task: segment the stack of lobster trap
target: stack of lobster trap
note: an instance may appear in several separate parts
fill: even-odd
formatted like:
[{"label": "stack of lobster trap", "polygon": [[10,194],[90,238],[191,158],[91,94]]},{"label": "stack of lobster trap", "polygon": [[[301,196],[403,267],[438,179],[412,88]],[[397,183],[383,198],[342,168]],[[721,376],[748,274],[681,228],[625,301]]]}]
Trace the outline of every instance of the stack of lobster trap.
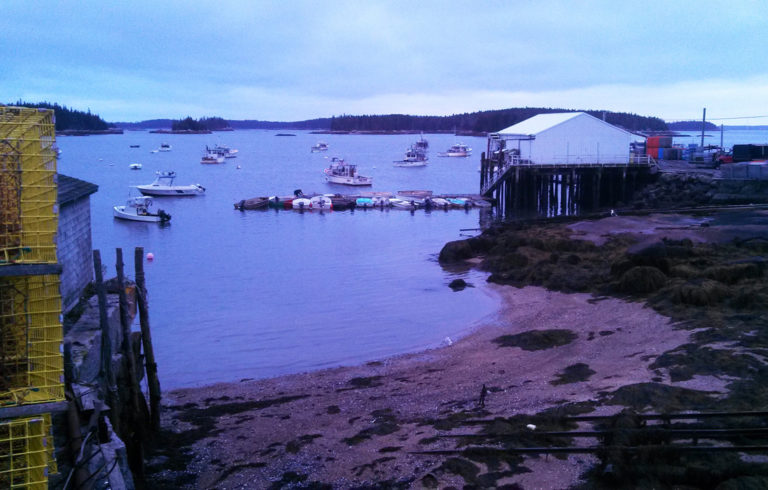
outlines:
[{"label": "stack of lobster trap", "polygon": [[19,489],[48,489],[48,475],[56,471],[51,424],[51,413],[62,410],[65,406],[63,359],[62,352],[62,311],[59,278],[61,270],[56,257],[56,234],[58,221],[54,114],[53,110],[0,106],[0,488]]}]

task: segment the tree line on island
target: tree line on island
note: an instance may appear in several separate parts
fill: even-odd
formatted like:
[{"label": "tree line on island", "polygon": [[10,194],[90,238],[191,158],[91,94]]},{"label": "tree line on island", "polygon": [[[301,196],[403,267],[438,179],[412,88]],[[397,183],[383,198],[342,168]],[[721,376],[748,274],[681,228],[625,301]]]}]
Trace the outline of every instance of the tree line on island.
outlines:
[{"label": "tree line on island", "polygon": [[[54,109],[56,121],[56,131],[108,131],[115,128],[139,130],[169,128],[174,131],[224,131],[236,129],[316,130],[338,132],[412,132],[416,131],[431,132],[458,132],[479,134],[495,132],[525,120],[538,114],[574,111],[560,108],[536,108],[530,107],[483,111],[445,116],[425,116],[398,114],[380,115],[345,115],[290,122],[251,120],[229,120],[219,117],[203,117],[197,120],[189,116],[182,119],[156,119],[137,122],[120,122],[108,123],[89,109],[85,112],[48,102],[31,103],[19,101],[7,105]],[[667,123],[660,118],[620,112],[585,110],[589,114],[630,131],[697,131],[702,129],[702,121],[681,121]],[[718,130],[718,126],[706,121],[705,130]]]}]

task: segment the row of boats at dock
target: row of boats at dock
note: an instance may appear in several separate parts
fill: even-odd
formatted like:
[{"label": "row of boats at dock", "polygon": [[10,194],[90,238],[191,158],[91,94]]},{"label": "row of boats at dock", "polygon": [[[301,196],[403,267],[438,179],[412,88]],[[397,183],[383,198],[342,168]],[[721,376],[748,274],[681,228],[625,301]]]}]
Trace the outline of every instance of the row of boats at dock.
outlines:
[{"label": "row of boats at dock", "polygon": [[478,196],[434,196],[432,191],[422,190],[415,190],[399,191],[395,193],[385,192],[368,192],[355,195],[323,194],[305,195],[298,189],[293,196],[281,196],[259,197],[247,199],[234,203],[234,208],[241,211],[250,210],[278,209],[306,211],[346,210],[351,209],[386,209],[390,208],[411,210],[424,209],[468,209],[472,207],[491,207],[490,202]]}]

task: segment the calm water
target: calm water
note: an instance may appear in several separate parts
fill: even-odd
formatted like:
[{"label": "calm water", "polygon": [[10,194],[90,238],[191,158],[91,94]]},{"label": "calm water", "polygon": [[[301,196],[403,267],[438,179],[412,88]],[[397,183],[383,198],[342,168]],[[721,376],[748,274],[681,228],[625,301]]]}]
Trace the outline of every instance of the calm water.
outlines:
[{"label": "calm water", "polygon": [[[295,131],[296,137],[277,137],[276,132],[252,130],[204,135],[162,135],[131,131],[121,135],[57,138],[62,154],[58,163],[59,172],[97,184],[100,191],[91,197],[93,247],[101,250],[108,277],[114,276],[114,248],[123,247],[127,270],[133,271],[133,247],[142,246],[156,258],[146,265],[153,336],[163,388],[195,386],[216,382],[265,377],[360,362],[441,345],[448,336],[455,339],[498,308],[498,300],[484,287],[486,275],[476,271],[445,271],[435,259],[445,242],[462,238],[460,230],[478,228],[487,218],[479,210],[438,212],[378,211],[307,212],[279,211],[234,211],[233,202],[261,195],[290,195],[295,188],[310,192],[349,192],[349,188],[324,183],[322,172],[329,156],[341,156],[375,179],[373,190],[429,189],[438,192],[478,192],[480,152],[485,149],[485,139],[430,134],[430,164],[424,168],[394,168],[392,163],[418,135],[376,136],[317,135]],[[129,186],[152,182],[155,170],[176,170],[178,184],[199,183],[207,188],[205,197],[156,199],[156,206],[174,216],[169,226],[114,220],[111,207],[139,193]],[[239,149],[239,157],[221,165],[200,165],[202,149],[217,142]],[[471,158],[437,158],[436,153],[457,142],[465,142],[476,150]],[[478,286],[454,293],[446,285],[458,276]],[[310,147],[321,139],[331,146],[327,153],[310,153]],[[171,153],[149,153],[165,141],[173,146]],[[143,163],[142,171],[128,169],[133,162]]]}]

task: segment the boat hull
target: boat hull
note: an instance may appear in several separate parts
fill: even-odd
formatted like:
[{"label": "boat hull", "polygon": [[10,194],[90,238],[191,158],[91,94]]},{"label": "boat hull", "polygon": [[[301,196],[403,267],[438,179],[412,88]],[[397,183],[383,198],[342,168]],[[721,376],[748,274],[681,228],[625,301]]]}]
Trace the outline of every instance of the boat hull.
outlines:
[{"label": "boat hull", "polygon": [[326,181],[330,183],[353,186],[372,186],[372,178],[368,177],[357,176],[351,177],[342,176],[326,175]]},{"label": "boat hull", "polygon": [[204,188],[201,186],[192,185],[186,186],[162,186],[140,185],[136,188],[144,195],[165,197],[174,196],[195,196],[204,194]]},{"label": "boat hull", "polygon": [[270,200],[266,197],[257,197],[239,201],[234,204],[234,208],[241,211],[248,210],[267,209]]},{"label": "boat hull", "polygon": [[150,214],[142,215],[136,214],[135,210],[126,206],[113,206],[113,213],[114,217],[119,219],[143,222],[157,222],[168,221],[171,217],[165,218],[156,214]]}]

